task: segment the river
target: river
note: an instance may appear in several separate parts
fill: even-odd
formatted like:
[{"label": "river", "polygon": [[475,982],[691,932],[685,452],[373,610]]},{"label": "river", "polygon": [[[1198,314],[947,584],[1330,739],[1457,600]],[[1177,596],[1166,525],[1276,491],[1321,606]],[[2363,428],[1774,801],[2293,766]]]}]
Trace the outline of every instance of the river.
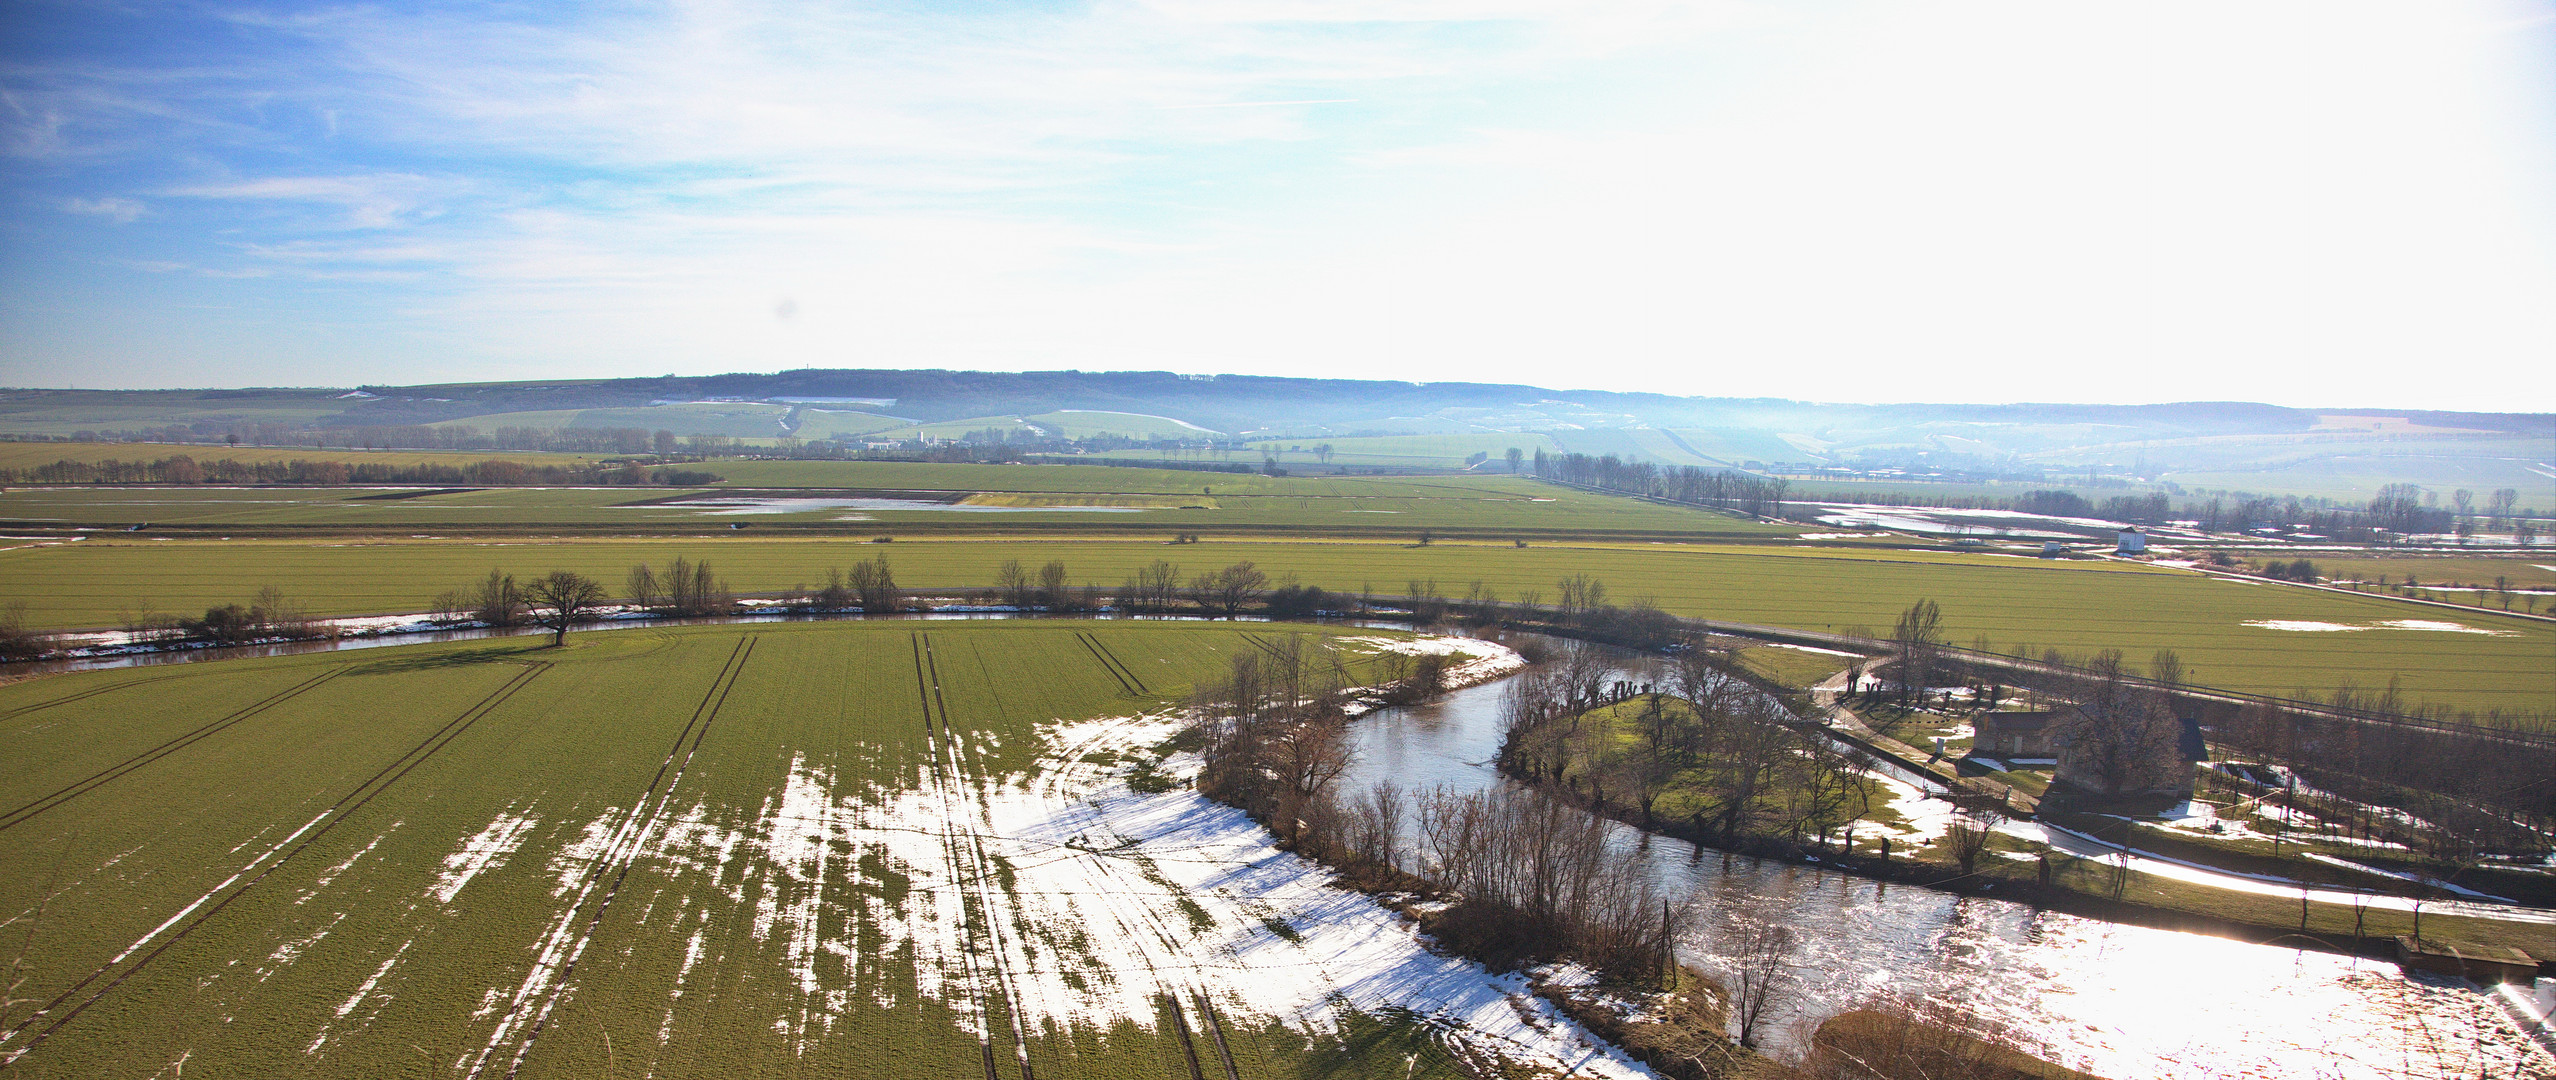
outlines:
[{"label": "river", "polygon": [[[2549,1064],[2485,994],[2463,983],[2403,974],[2394,963],[2111,923],[1777,862],[1736,857],[1624,828],[1624,843],[1641,844],[1660,879],[1688,898],[1690,931],[1680,941],[1685,961],[1725,976],[1730,962],[1716,947],[1742,919],[1772,919],[1792,927],[1799,945],[1765,1043],[1779,1053],[1796,1042],[1796,1026],[1884,992],[1935,998],[2042,1044],[2051,1058],[2113,1079],[2546,1077]],[[1355,726],[1356,763],[1340,782],[1351,792],[1388,779],[1408,790],[1447,785],[1464,791],[1503,782],[1491,763],[1499,742],[1501,682],[1456,691],[1435,703],[1375,713]]]}]

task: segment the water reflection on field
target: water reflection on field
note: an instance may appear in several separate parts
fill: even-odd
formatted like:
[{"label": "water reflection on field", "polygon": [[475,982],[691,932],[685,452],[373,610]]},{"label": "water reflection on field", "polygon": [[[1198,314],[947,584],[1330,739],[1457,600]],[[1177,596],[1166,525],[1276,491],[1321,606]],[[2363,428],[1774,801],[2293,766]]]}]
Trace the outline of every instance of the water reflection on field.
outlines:
[{"label": "water reflection on field", "polygon": [[[1884,992],[1934,997],[2041,1041],[2052,1058],[2114,1078],[2260,1077],[2417,1078],[2546,1076],[2545,1062],[2486,996],[2463,984],[2407,978],[2391,963],[2103,922],[1792,865],[1732,856],[1625,829],[1625,842],[1646,845],[1658,873],[1690,897],[1691,932],[1681,944],[1687,962],[1726,975],[1730,959],[1715,950],[1744,919],[1773,919],[1793,928],[1801,941],[1767,1045],[1778,1052],[1794,1044],[1796,1025]],[[1446,784],[1465,790],[1500,781],[1489,764],[1498,744],[1500,683],[1458,692],[1437,703],[1369,716],[1355,728],[1359,761],[1342,783],[1357,791],[1387,778],[1409,790]]]}]

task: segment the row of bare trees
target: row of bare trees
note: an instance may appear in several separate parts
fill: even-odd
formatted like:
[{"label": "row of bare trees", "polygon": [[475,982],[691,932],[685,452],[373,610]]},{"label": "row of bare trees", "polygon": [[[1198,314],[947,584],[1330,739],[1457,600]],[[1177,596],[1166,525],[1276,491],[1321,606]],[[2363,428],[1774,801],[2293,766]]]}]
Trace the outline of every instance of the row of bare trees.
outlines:
[{"label": "row of bare trees", "polygon": [[[1433,922],[1441,938],[1471,954],[1494,959],[1521,960],[1543,955],[1567,955],[1632,982],[1647,984],[1668,973],[1685,915],[1654,881],[1635,846],[1619,835],[1619,826],[1535,787],[1497,785],[1466,792],[1441,789],[1421,794],[1412,810],[1417,838],[1407,851],[1390,852],[1407,860],[1403,865],[1456,897],[1456,905]],[[1376,814],[1401,795],[1385,787],[1369,795]]]},{"label": "row of bare trees", "polygon": [[[2229,753],[2286,769],[2298,783],[2255,784],[2253,793],[2313,814],[2320,828],[2403,845],[2431,859],[2470,864],[2488,855],[2547,855],[2556,839],[2556,747],[2517,737],[2500,725],[2481,722],[2471,725],[2368,722],[2256,701],[2213,718],[2212,738]],[[2370,715],[2419,715],[2393,691],[2368,692],[2346,689],[2335,693],[2336,702]]]},{"label": "row of bare trees", "polygon": [[1645,461],[1619,459],[1616,455],[1593,456],[1576,453],[1549,455],[1540,450],[1535,454],[1534,469],[1537,476],[1577,485],[1619,491],[1677,502],[1724,507],[1754,516],[1780,516],[1789,488],[1789,481],[1735,470],[1663,465]]},{"label": "row of bare trees", "polygon": [[603,585],[572,570],[554,570],[544,576],[519,583],[514,576],[493,568],[487,577],[471,585],[445,592],[437,599],[438,615],[451,621],[474,620],[495,628],[532,624],[555,632],[555,643],[563,644],[569,628],[591,619],[610,599]]},{"label": "row of bare trees", "polygon": [[[1201,692],[1194,704],[1202,737],[1201,793],[1246,810],[1298,850],[1335,863],[1418,875],[1459,900],[1433,927],[1460,949],[1504,962],[1535,955],[1569,955],[1646,982],[1666,969],[1678,919],[1629,854],[1610,842],[1611,824],[1533,789],[1504,787],[1473,793],[1435,791],[1411,797],[1389,784],[1346,797],[1335,788],[1351,763],[1345,707],[1357,689],[1344,656],[1299,634],[1267,637],[1260,648],[1235,656],[1225,679]],[[1378,669],[1388,700],[1434,692],[1443,678],[1443,657],[1387,655]]]}]

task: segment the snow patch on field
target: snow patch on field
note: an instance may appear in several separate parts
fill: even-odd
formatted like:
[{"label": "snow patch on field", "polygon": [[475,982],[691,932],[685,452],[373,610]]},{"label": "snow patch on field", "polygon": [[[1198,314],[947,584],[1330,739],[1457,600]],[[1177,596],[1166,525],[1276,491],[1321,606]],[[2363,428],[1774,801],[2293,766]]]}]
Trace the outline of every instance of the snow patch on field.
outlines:
[{"label": "snow patch on field", "polygon": [[2493,636],[2511,636],[2512,631],[2488,629],[2440,620],[2398,619],[2383,620],[2357,625],[2304,620],[2253,620],[2242,624],[2251,627],[2287,631],[2310,632],[2355,632],[2372,629],[2387,629],[2474,634]]},{"label": "snow patch on field", "polygon": [[[641,855],[681,876],[706,875],[751,928],[752,944],[689,935],[660,1036],[673,1034],[672,1001],[686,993],[692,968],[712,955],[732,972],[746,946],[754,963],[776,965],[799,1000],[774,1022],[804,1048],[847,1010],[904,1006],[904,968],[890,959],[910,955],[913,992],[949,1004],[973,1033],[1007,1044],[1008,1024],[987,1025],[980,1001],[1014,1003],[1026,1028],[1104,1030],[1123,1022],[1153,1030],[1165,994],[1189,1007],[1203,995],[1228,1027],[1274,1019],[1316,1038],[1338,1037],[1345,1012],[1410,1012],[1478,1052],[1596,1077],[1642,1076],[1647,1071],[1589,1037],[1516,977],[1429,952],[1412,923],[1365,896],[1332,886],[1327,869],[1277,849],[1273,836],[1245,816],[1185,789],[1148,794],[1131,789],[1126,777],[1184,722],[1156,714],[1046,724],[1039,768],[1000,775],[984,769],[985,740],[961,739],[959,777],[923,771],[891,786],[840,783],[830,765],[794,753],[781,782],[747,818],[722,827],[701,809],[684,815]],[[1463,651],[1495,671],[1516,654],[1471,641]],[[674,931],[720,924],[709,911],[685,912]],[[1175,757],[1158,771],[1175,777],[1195,770],[1195,758]],[[968,917],[981,901],[997,916],[989,922]]]},{"label": "snow patch on field", "polygon": [[466,885],[479,874],[503,864],[504,860],[521,846],[537,822],[533,817],[502,814],[478,833],[464,840],[456,851],[446,857],[436,883],[429,891],[439,904],[449,905]]},{"label": "snow patch on field", "polygon": [[373,850],[403,823],[395,820],[390,827],[377,835],[361,849],[324,871],[313,883],[312,887],[294,902],[297,906],[309,901],[362,858]]},{"label": "snow patch on field", "polygon": [[554,898],[563,897],[578,888],[588,869],[604,852],[611,839],[620,808],[608,807],[599,816],[584,827],[579,838],[566,845],[548,861],[548,868],[557,880],[553,893]]},{"label": "snow patch on field", "polygon": [[1453,635],[1426,635],[1408,638],[1373,636],[1345,637],[1338,639],[1338,644],[1365,648],[1373,652],[1470,658],[1446,670],[1446,684],[1450,689],[1474,685],[1507,675],[1526,666],[1524,657],[1506,646],[1490,641]]},{"label": "snow patch on field", "polygon": [[1948,801],[1934,797],[1912,784],[1880,772],[1872,772],[1865,775],[1890,793],[1890,806],[1903,817],[1902,834],[1894,839],[1920,844],[1932,843],[1948,834],[1954,820],[1958,817],[1957,808]]},{"label": "snow patch on field", "polygon": [[1851,659],[1862,659],[1861,654],[1846,651],[1793,644],[1779,643],[1769,643],[1760,647],[1770,647],[1821,655],[1825,655]]},{"label": "snow patch on field", "polygon": [[[1334,1035],[1344,1009],[1374,1014],[1406,1009],[1476,1050],[1596,1076],[1643,1076],[1647,1070],[1590,1039],[1514,975],[1493,975],[1476,964],[1430,953],[1413,924],[1366,896],[1333,886],[1326,868],[1277,849],[1274,837],[1241,813],[1186,790],[1143,795],[1113,776],[1071,795],[1066,805],[995,801],[996,833],[1025,847],[1052,840],[1051,860],[1024,874],[1023,893],[1052,898],[1063,918],[1083,896],[1116,897],[1135,909],[1114,914],[1137,932],[1095,935],[1082,962],[1117,975],[1124,985],[1115,1005],[1123,1018],[1151,1026],[1144,993],[1163,981],[1178,987],[1194,983],[1228,1007],[1275,1019],[1315,1035]],[[1164,900],[1143,901],[1142,879],[1196,906],[1184,921]],[[1271,931],[1273,923],[1290,927],[1288,936]],[[1086,886],[1111,886],[1087,895]]]},{"label": "snow patch on field", "polygon": [[[333,1020],[342,1020],[356,1011],[395,967],[413,942],[405,942],[366,979],[349,998],[336,1008]],[[317,1054],[330,1038],[331,1028],[324,1026],[305,1050],[305,1054]]]},{"label": "snow patch on field", "polygon": [[2513,632],[2485,629],[2452,622],[2433,620],[2385,620],[2375,625],[2389,628],[2411,630],[2475,634],[2495,636],[2508,636]]}]

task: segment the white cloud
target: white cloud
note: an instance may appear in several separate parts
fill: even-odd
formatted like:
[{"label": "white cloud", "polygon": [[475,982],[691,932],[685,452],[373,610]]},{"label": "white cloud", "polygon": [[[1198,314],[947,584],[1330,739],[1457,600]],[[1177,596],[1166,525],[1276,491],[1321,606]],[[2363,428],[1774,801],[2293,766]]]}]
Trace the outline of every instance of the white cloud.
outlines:
[{"label": "white cloud", "polygon": [[[2474,378],[2408,388],[2387,376],[2417,364],[2519,372],[2556,350],[2556,164],[2545,85],[2545,3],[2102,4],[1597,5],[1526,0],[1152,0],[991,18],[702,0],[529,19],[456,9],[343,8],[244,26],[303,46],[246,85],[307,113],[314,140],[384,148],[378,161],[266,175],[221,152],[216,177],[158,189],[191,202],[318,208],[218,241],[250,268],[435,284],[383,296],[408,324],[383,330],[462,360],[540,359],[550,373],[833,365],[1131,366],[1503,379],[1695,392],[1862,398],[2266,399],[2556,408],[2556,400],[2473,402]],[[69,93],[18,110],[21,142],[85,130],[53,116]],[[147,105],[238,141],[222,108]]]},{"label": "white cloud", "polygon": [[103,217],[120,224],[128,224],[138,219],[148,211],[140,201],[120,197],[82,198],[75,197],[63,200],[61,209],[71,213]]},{"label": "white cloud", "polygon": [[454,183],[411,174],[379,174],[332,176],[281,176],[176,186],[161,191],[163,196],[200,199],[322,204],[340,209],[344,215],[336,224],[349,229],[386,229],[408,224],[419,218],[432,199],[459,186]]}]

